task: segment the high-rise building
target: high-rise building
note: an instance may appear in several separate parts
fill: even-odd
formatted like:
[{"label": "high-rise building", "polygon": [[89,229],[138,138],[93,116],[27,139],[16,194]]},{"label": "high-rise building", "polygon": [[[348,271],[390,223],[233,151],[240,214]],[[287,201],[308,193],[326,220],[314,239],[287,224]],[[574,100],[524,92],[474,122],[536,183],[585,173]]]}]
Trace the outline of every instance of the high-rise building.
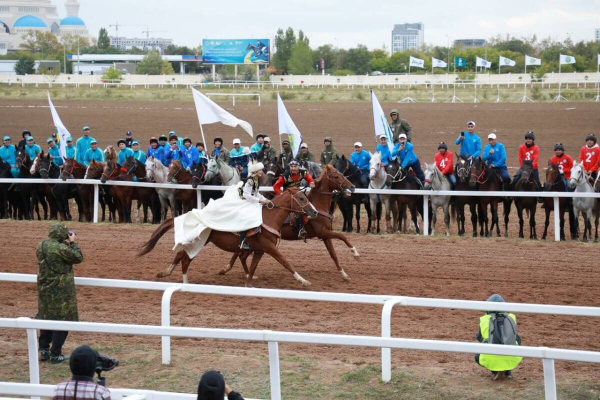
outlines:
[{"label": "high-rise building", "polygon": [[595,32],[595,39],[596,41],[600,41],[600,29],[596,29]]},{"label": "high-rise building", "polygon": [[409,50],[420,50],[424,44],[424,23],[405,23],[403,24],[395,24],[392,33],[392,53]]},{"label": "high-rise building", "polygon": [[468,48],[474,48],[485,47],[486,43],[486,39],[459,39],[454,41],[454,47],[467,49]]}]

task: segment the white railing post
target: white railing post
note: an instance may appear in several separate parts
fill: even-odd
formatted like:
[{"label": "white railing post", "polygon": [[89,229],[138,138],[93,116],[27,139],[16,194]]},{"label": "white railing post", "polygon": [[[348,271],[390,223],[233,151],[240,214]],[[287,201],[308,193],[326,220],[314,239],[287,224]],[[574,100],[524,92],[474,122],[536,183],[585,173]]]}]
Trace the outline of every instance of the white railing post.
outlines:
[{"label": "white railing post", "polygon": [[554,219],[555,237],[555,241],[560,242],[561,238],[560,233],[560,227],[561,229],[560,222],[560,217],[559,212],[560,208],[559,204],[559,200],[558,196],[553,198],[554,206]]},{"label": "white railing post", "polygon": [[93,221],[94,223],[98,223],[99,219],[99,215],[98,217],[99,211],[99,186],[98,184],[94,184],[94,196],[93,217]]},{"label": "white railing post", "polygon": [[258,105],[260,108],[261,104],[261,97],[259,94],[258,99]]},{"label": "white railing post", "polygon": [[541,360],[543,361],[544,378],[545,396],[545,400],[557,400],[556,381],[555,373],[554,360],[545,358]]},{"label": "white railing post", "polygon": [[201,190],[199,189],[197,189],[197,209],[202,209],[202,199]]},{"label": "white railing post", "polygon": [[270,380],[270,384],[271,400],[281,400],[281,392],[280,369],[280,363],[278,347],[278,342],[268,341],[269,358]]},{"label": "white railing post", "polygon": [[[384,338],[391,338],[391,313],[394,306],[398,304],[402,304],[405,298],[399,297],[385,301],[382,312],[382,321],[381,336]],[[382,372],[382,382],[389,382],[391,379],[391,348],[381,348]]]},{"label": "white railing post", "polygon": [[428,207],[429,199],[429,195],[425,194],[424,196],[423,194],[423,235],[425,236],[429,235],[429,211]]},{"label": "white railing post", "polygon": [[[37,329],[26,329],[27,333],[28,354],[29,362],[29,366],[30,384],[40,384],[40,374],[39,365],[38,352]],[[21,317],[16,320],[30,321],[30,318],[25,317]],[[38,399],[38,396],[33,398]]]},{"label": "white railing post", "polygon": [[[175,285],[177,286],[172,286],[166,289],[163,294],[161,306],[161,326],[166,327],[170,326],[170,308],[171,298],[174,292],[182,290],[180,285]],[[169,365],[171,361],[171,353],[170,348],[171,340],[170,336],[161,336],[162,352],[162,363],[165,365]]]}]

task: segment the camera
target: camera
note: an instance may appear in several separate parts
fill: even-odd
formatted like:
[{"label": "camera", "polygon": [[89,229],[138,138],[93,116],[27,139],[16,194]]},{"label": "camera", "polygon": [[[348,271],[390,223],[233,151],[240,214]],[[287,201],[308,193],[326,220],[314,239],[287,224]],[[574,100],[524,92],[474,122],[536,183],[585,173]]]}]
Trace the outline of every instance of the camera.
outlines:
[{"label": "camera", "polygon": [[74,231],[70,231],[68,232],[69,236],[77,235],[76,234],[76,232]]},{"label": "camera", "polygon": [[96,364],[95,371],[98,375],[97,383],[102,386],[106,386],[106,378],[102,377],[101,373],[105,371],[110,371],[119,365],[119,361],[117,359],[113,359],[105,355],[99,355]]}]

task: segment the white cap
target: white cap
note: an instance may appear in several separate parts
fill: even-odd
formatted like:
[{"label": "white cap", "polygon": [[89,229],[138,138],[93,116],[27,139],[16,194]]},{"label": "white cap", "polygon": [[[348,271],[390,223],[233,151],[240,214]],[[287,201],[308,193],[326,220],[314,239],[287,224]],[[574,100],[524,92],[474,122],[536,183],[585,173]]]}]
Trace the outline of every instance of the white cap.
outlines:
[{"label": "white cap", "polygon": [[387,136],[384,134],[380,134],[379,136],[380,140],[382,138],[386,138],[387,140]]},{"label": "white cap", "polygon": [[476,123],[473,121],[468,121],[467,124],[468,125],[472,124],[475,128],[476,127]]},{"label": "white cap", "polygon": [[258,163],[254,163],[249,166],[248,169],[248,174],[253,174],[259,171],[264,169],[264,167],[263,163],[259,162]]},{"label": "white cap", "polygon": [[405,134],[401,134],[400,133],[399,138],[407,138],[407,135]]},{"label": "white cap", "polygon": [[493,140],[497,139],[497,138],[496,134],[492,133],[491,132],[488,136],[488,139],[495,139]]},{"label": "white cap", "polygon": [[303,148],[307,148],[308,150],[308,145],[306,143],[302,143],[300,147]]},{"label": "white cap", "polygon": [[233,140],[233,144],[235,145],[236,144],[241,144],[241,140],[236,138],[236,139]]},{"label": "white cap", "polygon": [[265,137],[264,138],[264,142],[271,142],[271,139],[267,136]]},{"label": "white cap", "polygon": [[359,147],[363,147],[361,142],[355,142],[354,145],[354,147],[358,146]]}]

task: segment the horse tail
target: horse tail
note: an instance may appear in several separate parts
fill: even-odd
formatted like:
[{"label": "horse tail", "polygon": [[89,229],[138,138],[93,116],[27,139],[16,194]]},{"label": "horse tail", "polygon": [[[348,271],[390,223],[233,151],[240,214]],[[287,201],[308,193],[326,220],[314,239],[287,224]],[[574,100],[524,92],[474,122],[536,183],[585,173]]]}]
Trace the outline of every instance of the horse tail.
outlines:
[{"label": "horse tail", "polygon": [[170,218],[161,224],[152,234],[150,238],[147,242],[142,245],[142,249],[140,251],[137,255],[139,257],[143,256],[147,254],[152,251],[159,240],[166,233],[174,227],[174,218]]}]

